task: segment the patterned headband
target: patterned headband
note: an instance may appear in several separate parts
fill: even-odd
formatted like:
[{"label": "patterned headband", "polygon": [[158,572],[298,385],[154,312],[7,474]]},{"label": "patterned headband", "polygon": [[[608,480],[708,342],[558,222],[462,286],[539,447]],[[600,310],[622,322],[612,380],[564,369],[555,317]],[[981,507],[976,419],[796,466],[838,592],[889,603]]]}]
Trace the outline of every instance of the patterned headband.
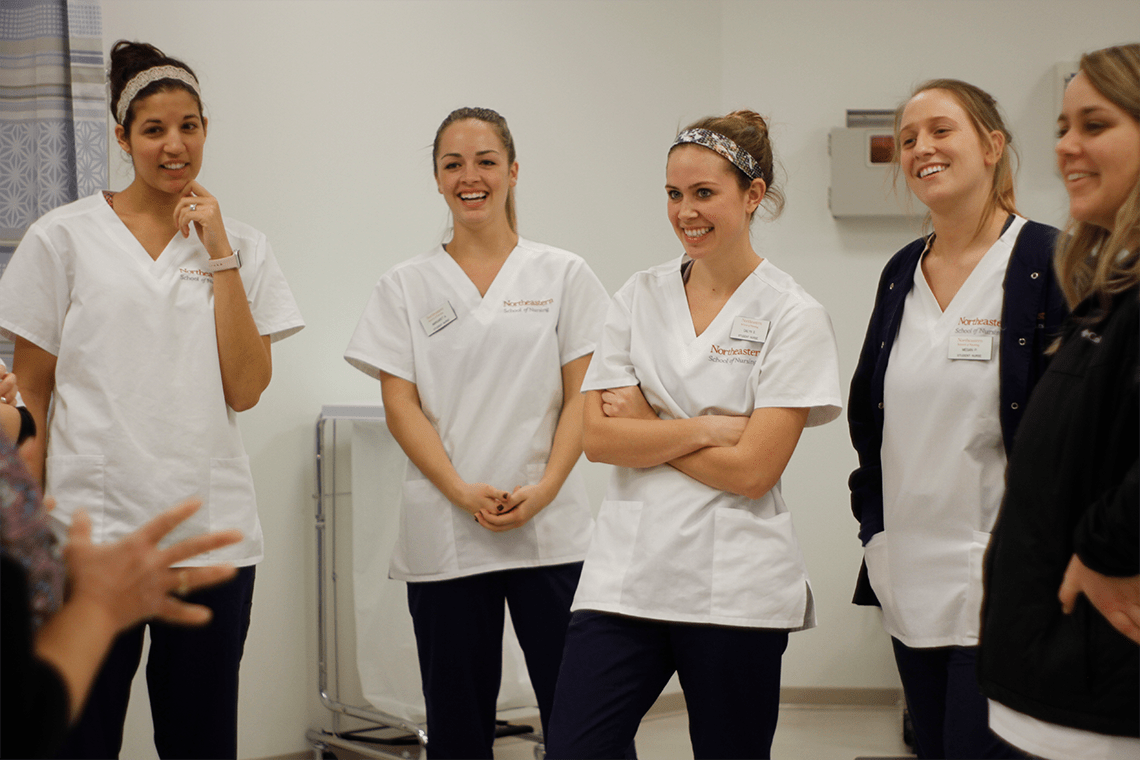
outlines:
[{"label": "patterned headband", "polygon": [[683,131],[677,137],[672,147],[682,144],[696,144],[711,149],[729,161],[751,179],[763,179],[763,172],[753,156],[728,137],[710,130],[698,128]]},{"label": "patterned headband", "polygon": [[198,82],[190,73],[181,67],[170,65],[151,67],[137,74],[127,82],[120,95],[116,112],[116,119],[118,124],[122,125],[132,103],[142,89],[154,82],[164,79],[173,79],[188,85],[200,99],[201,94]]}]

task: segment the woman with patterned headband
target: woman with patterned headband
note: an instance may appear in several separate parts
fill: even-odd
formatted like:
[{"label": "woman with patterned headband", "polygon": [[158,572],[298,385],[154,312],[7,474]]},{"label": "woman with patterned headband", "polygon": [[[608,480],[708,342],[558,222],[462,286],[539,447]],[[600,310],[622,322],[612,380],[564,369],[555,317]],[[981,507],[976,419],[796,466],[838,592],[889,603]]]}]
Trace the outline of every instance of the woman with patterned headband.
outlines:
[{"label": "woman with patterned headband", "polygon": [[[79,507],[91,516],[95,543],[115,542],[144,524],[175,497],[200,496],[205,506],[171,535],[172,541],[199,532],[237,528],[244,541],[185,562],[190,565],[235,564],[239,575],[222,586],[186,597],[211,609],[213,618],[208,626],[194,630],[151,621],[147,676],[158,754],[163,757],[236,757],[238,668],[249,623],[255,565],[264,554],[252,479],[235,414],[255,405],[271,379],[270,343],[298,331],[304,324],[263,234],[221,214],[218,202],[198,181],[207,129],[198,82],[190,68],[147,44],[120,41],[112,48],[109,80],[117,143],[133,162],[134,178],[124,191],[99,193],[50,212],[30,227],[0,281],[0,330],[15,341],[15,367],[26,403],[42,433],[27,444],[37,473],[46,471],[46,489],[59,500],[52,517],[66,525]],[[62,751],[64,757],[113,757],[119,753],[132,678],[140,661],[145,623],[123,633],[116,641],[93,688],[87,707]]]},{"label": "woman with patterned headband", "polygon": [[459,108],[439,125],[433,146],[433,173],[454,222],[451,240],[392,268],[377,283],[344,356],[351,365],[380,380],[388,429],[409,458],[401,498],[401,534],[390,563],[390,577],[405,581],[416,640],[427,716],[428,754],[430,758],[492,758],[506,604],[537,699],[543,728],[547,727],[573,594],[593,524],[584,483],[573,469],[581,454],[582,399],[579,391],[605,312],[607,293],[581,256],[518,236],[514,198],[518,169],[514,142],[504,117],[489,108]]},{"label": "woman with patterned headband", "polygon": [[914,730],[919,758],[993,758],[1022,756],[988,730],[986,705],[974,675],[981,597],[981,565],[1004,489],[1006,459],[1030,394],[1046,365],[1045,350],[1058,331],[1066,309],[1049,261],[1057,230],[1019,216],[1015,206],[1012,138],[992,97],[978,87],[958,80],[942,79],[923,83],[895,113],[896,166],[914,195],[928,207],[931,233],[909,244],[893,256],[884,268],[860,359],[851,384],[848,416],[860,467],[850,475],[852,508],[859,522],[865,562],[857,582],[854,603],[881,606],[883,625],[891,639]]},{"label": "woman with patterned headband", "polygon": [[749,110],[703,120],[682,132],[669,150],[666,174],[667,214],[685,254],[632,277],[613,298],[599,346],[585,378],[584,451],[590,459],[615,465],[575,598],[547,745],[550,758],[613,758],[628,751],[641,719],[675,671],[679,676],[688,708],[693,752],[697,758],[769,758],[778,712],[780,667],[789,632],[815,626],[812,596],[805,565],[780,488],[780,479],[805,426],[823,425],[841,414],[837,353],[832,325],[822,306],[752,246],[749,233],[753,215],[762,203],[778,213],[783,199],[774,182],[772,149],[765,120]]}]

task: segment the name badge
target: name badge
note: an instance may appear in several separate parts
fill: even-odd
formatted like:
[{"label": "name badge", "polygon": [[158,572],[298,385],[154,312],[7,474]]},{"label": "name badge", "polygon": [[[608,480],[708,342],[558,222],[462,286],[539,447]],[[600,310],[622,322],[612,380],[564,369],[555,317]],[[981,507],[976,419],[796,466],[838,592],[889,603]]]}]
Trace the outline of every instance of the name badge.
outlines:
[{"label": "name badge", "polygon": [[746,316],[739,316],[734,319],[730,337],[733,339],[746,340],[751,342],[762,343],[766,340],[770,326],[770,321]]},{"label": "name badge", "polygon": [[456,314],[449,302],[445,303],[424,317],[420,321],[429,337],[435,334],[453,322],[457,320]]},{"label": "name badge", "polygon": [[965,360],[988,361],[992,360],[993,346],[993,336],[952,336],[950,340],[948,358],[952,360]]}]

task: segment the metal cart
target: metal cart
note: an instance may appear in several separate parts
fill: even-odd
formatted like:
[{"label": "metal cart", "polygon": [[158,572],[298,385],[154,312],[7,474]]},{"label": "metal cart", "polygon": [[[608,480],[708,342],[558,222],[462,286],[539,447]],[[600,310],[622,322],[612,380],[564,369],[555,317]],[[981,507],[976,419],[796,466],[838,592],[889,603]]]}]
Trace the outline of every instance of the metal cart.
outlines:
[{"label": "metal cart", "polygon": [[[353,596],[351,565],[341,544],[352,539],[351,502],[350,442],[344,434],[338,439],[338,428],[358,423],[384,424],[384,410],[379,404],[323,405],[316,426],[316,483],[315,506],[317,591],[318,690],[323,705],[332,712],[332,729],[311,728],[305,733],[316,759],[335,757],[336,747],[357,755],[384,759],[407,760],[423,757],[428,738],[425,726],[414,721],[378,710],[363,695],[356,669],[355,626],[340,624],[341,607],[351,608]],[[497,735],[515,735],[535,742],[534,757],[543,758],[542,738],[529,725],[514,725],[499,720]],[[390,477],[392,491],[398,490],[402,477]],[[341,649],[353,655],[347,667]]]}]

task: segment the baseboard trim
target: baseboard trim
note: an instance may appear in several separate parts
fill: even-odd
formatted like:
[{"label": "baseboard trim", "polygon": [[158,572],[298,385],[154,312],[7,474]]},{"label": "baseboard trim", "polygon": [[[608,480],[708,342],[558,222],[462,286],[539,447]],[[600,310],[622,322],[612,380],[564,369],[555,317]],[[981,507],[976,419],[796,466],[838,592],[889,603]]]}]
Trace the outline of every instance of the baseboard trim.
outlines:
[{"label": "baseboard trim", "polygon": [[[788,706],[846,707],[887,707],[902,706],[902,690],[898,688],[826,687],[782,687],[781,692],[781,704]],[[650,715],[682,712],[687,710],[682,692],[671,692],[660,696],[649,711]]]},{"label": "baseboard trim", "polygon": [[781,704],[790,705],[864,707],[888,707],[901,706],[903,697],[901,688],[833,687],[783,687],[781,691]]}]

